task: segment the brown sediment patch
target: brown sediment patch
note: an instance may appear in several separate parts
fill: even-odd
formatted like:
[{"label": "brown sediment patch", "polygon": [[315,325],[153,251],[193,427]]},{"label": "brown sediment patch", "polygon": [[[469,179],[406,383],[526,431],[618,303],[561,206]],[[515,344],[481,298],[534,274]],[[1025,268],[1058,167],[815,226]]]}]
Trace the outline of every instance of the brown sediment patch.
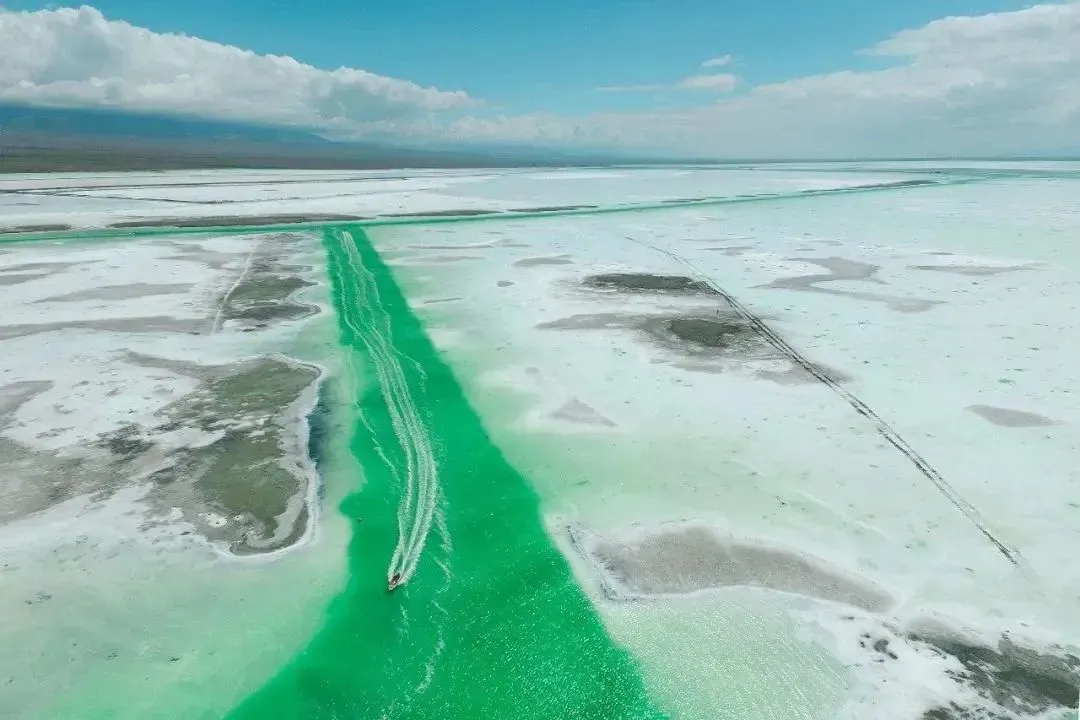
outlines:
[{"label": "brown sediment patch", "polygon": [[910,269],[948,273],[967,276],[992,276],[1010,272],[1029,270],[1036,266],[1029,264],[1024,265],[1006,266],[955,265],[919,265],[909,266]]},{"label": "brown sediment patch", "polygon": [[0,274],[0,286],[12,286],[47,277],[51,274],[49,273],[13,273],[11,274]]},{"label": "brown sediment patch", "polygon": [[550,414],[551,418],[562,421],[585,425],[607,427],[616,427],[616,423],[605,417],[593,408],[577,398],[571,398],[559,408]]},{"label": "brown sediment patch", "polygon": [[295,224],[311,222],[346,222],[370,219],[362,216],[331,214],[282,214],[276,215],[241,216],[217,216],[193,218],[166,218],[158,219],[152,218],[115,222],[108,227],[121,229],[134,228],[170,227],[183,228],[220,227]]},{"label": "brown sediment patch", "polygon": [[591,289],[639,293],[644,292],[683,295],[706,295],[715,296],[716,292],[705,282],[685,276],[642,273],[608,273],[586,277],[581,283]]},{"label": "brown sediment patch", "polygon": [[80,329],[127,333],[181,332],[195,334],[205,331],[205,321],[201,320],[181,319],[168,316],[152,316],[137,318],[109,319],[12,325],[0,326],[0,340],[22,337],[40,333],[71,329]]},{"label": "brown sediment patch", "polygon": [[1050,418],[1034,413],[985,405],[973,405],[965,408],[991,423],[999,426],[1016,428],[1053,426],[1061,423]]},{"label": "brown sediment patch", "polygon": [[37,300],[36,303],[51,302],[74,302],[90,300],[121,300],[172,294],[184,294],[190,292],[196,285],[187,283],[177,284],[161,284],[134,283],[127,285],[103,286],[96,288]]},{"label": "brown sediment patch", "polygon": [[926,312],[943,301],[914,298],[906,298],[884,294],[819,287],[820,283],[843,281],[860,281],[878,284],[885,283],[875,276],[881,266],[860,262],[838,257],[822,258],[800,258],[789,258],[789,260],[814,264],[825,268],[828,272],[777,279],[761,287],[827,294],[867,301],[884,303],[890,310],[907,313]]},{"label": "brown sediment patch", "polygon": [[813,556],[795,550],[737,538],[697,523],[681,523],[620,537],[603,537],[575,529],[570,532],[574,543],[601,573],[605,588],[612,599],[641,598],[674,595],[731,587],[758,587],[853,606],[872,612],[882,612],[893,606],[894,600],[890,595],[867,580],[850,575]]},{"label": "brown sediment patch", "polygon": [[566,265],[574,263],[569,255],[560,255],[557,256],[525,258],[512,263],[517,267],[528,267],[549,266]]}]

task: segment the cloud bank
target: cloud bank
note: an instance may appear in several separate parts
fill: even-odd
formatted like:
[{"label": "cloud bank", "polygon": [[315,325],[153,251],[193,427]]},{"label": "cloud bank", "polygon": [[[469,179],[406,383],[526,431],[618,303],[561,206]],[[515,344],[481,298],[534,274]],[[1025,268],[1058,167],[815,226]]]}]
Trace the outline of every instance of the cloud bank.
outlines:
[{"label": "cloud bank", "polygon": [[[891,60],[895,66],[882,70],[815,75],[754,87],[749,92],[697,108],[647,113],[599,113],[577,117],[546,115],[462,119],[450,129],[457,136],[510,138],[524,142],[587,143],[698,156],[792,158],[815,157],[885,157],[954,156],[1053,153],[1080,155],[1080,1],[1039,5],[1020,11],[941,19],[916,29],[904,30],[861,53]],[[416,133],[429,132],[418,125]]]},{"label": "cloud bank", "polygon": [[[817,157],[987,155],[1054,152],[1080,154],[1080,0],[1010,12],[946,18],[897,33],[860,53],[888,61],[887,69],[813,75],[754,87],[694,107],[650,112],[605,112],[574,116],[553,113],[485,116],[465,91],[447,92],[354,69],[321,70],[285,57],[268,56],[180,35],[159,34],[107,19],[91,8],[17,13],[0,11],[0,100],[43,104],[97,106],[196,113],[212,117],[325,127],[356,135],[375,134],[434,143],[457,141],[544,144],[717,157]],[[725,73],[693,75],[666,89],[724,92],[734,89],[739,79]],[[732,59],[726,55],[703,62],[703,68],[725,67]],[[621,90],[656,91],[657,86],[627,86]]]},{"label": "cloud bank", "polygon": [[27,12],[0,11],[0,101],[64,107],[104,107],[129,110],[173,112],[225,119],[313,126],[343,126],[367,122],[385,122],[440,110],[467,107],[473,103],[465,92],[446,92],[350,68],[321,70],[288,57],[264,55],[183,35],[155,33],[120,21],[110,21],[92,7]]}]

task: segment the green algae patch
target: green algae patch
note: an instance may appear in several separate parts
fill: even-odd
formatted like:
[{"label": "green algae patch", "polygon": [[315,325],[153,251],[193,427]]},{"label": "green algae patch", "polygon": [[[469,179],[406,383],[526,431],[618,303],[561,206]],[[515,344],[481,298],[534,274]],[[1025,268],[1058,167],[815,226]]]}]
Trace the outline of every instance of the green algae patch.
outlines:
[{"label": "green algae patch", "polygon": [[[614,644],[542,526],[537,495],[492,443],[447,365],[441,360],[386,268],[359,227],[327,230],[324,241],[341,336],[359,390],[355,435],[350,448],[364,469],[363,485],[341,504],[354,530],[348,553],[349,583],[328,609],[324,624],[307,648],[231,715],[235,720],[343,718],[461,720],[500,718],[559,720],[651,720],[665,717],[649,701],[634,659]],[[388,576],[405,580],[394,592],[387,592]]]}]

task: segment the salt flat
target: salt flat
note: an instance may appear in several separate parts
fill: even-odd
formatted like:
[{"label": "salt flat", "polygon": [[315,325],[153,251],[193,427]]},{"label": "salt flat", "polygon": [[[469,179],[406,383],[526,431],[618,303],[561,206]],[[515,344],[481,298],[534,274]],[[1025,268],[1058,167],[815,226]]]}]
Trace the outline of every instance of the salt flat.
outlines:
[{"label": "salt flat", "polygon": [[[812,164],[697,168],[367,173],[219,172],[8,178],[0,181],[0,228],[53,225],[89,228],[157,219],[323,213],[369,217],[367,232],[500,449],[539,495],[544,524],[615,641],[632,653],[660,707],[673,718],[1056,718],[1080,665],[1080,576],[1069,554],[1080,530],[1080,377],[1072,358],[1080,340],[1080,219],[1076,163],[919,163]],[[316,376],[335,378],[354,358],[337,347],[324,289],[325,263],[316,231],[233,235],[219,230],[203,235],[0,243],[0,452],[7,453],[0,479],[5,617],[19,617],[0,646],[33,646],[33,660],[0,652],[0,677],[15,677],[7,709],[61,718],[98,682],[131,693],[131,718],[154,699],[128,682],[147,655],[136,649],[142,635],[159,648],[154,677],[178,690],[212,686],[213,712],[228,706],[296,649],[339,584],[348,528],[312,488],[339,500],[355,482],[355,470],[315,477],[304,444]],[[214,458],[277,457],[290,492],[235,463],[218,464],[205,483],[205,452],[235,442]],[[208,677],[273,631],[283,639],[230,685]],[[396,226],[393,214],[467,210],[508,214],[494,218]],[[44,680],[66,651],[54,637],[61,625],[88,645],[63,675]],[[257,595],[256,610],[227,639],[225,616]],[[722,202],[594,215],[616,207],[718,199]],[[579,215],[512,217],[515,210],[569,206]],[[110,600],[136,597],[132,622],[112,616]],[[104,623],[90,640],[78,612]],[[341,391],[341,413],[353,410],[354,388]],[[113,652],[126,659],[109,669],[94,663]],[[237,517],[212,508],[238,502]],[[175,471],[152,480],[169,458]]]},{"label": "salt flat", "polygon": [[[70,716],[96,707],[88,698],[109,687],[132,716],[145,716],[152,697],[126,692],[133,672],[144,672],[162,686],[184,687],[183,660],[215,650],[205,626],[245,606],[252,622],[235,625],[237,633],[283,633],[263,661],[272,666],[304,633],[293,595],[278,602],[265,585],[272,579],[235,569],[236,562],[301,548],[334,525],[318,522],[320,484],[309,456],[309,419],[323,371],[311,343],[324,333],[321,257],[308,239],[286,233],[255,236],[88,243],[5,243],[0,250],[0,499],[0,609],[5,618],[2,645],[20,650],[0,653],[5,692],[0,695],[0,714],[13,717]],[[337,574],[322,566],[323,577],[303,580],[310,593],[330,592]],[[241,668],[217,698],[227,705],[249,671]],[[220,661],[235,665],[235,639],[217,648]],[[291,560],[280,563],[274,583],[289,573]],[[302,562],[314,571],[321,566],[309,557]],[[99,711],[114,714],[104,696]],[[282,613],[288,627],[267,617]]]},{"label": "salt flat", "polygon": [[[1080,576],[1068,570],[1072,542],[1080,528],[1076,391],[1077,285],[1080,257],[1069,241],[1080,229],[1074,202],[1076,180],[1013,179],[960,186],[615,216],[375,231],[375,237],[397,265],[449,357],[454,359],[499,442],[538,485],[555,535],[577,527],[612,539],[692,520],[784,552],[806,552],[840,572],[887,589],[889,610],[872,616],[877,624],[914,628],[932,618],[955,631],[1076,644]],[[833,615],[864,617],[826,604],[791,628],[789,614],[774,615],[766,627],[797,661],[789,682],[814,692],[767,691],[759,669],[738,663],[754,647],[745,615],[760,600],[717,585],[703,596],[701,579],[688,583],[688,592],[625,606],[597,599],[614,633],[652,666],[661,687],[679,673],[708,697],[671,689],[687,716],[798,717],[844,716],[906,717],[961,698],[973,709],[985,702],[929,650],[915,648],[888,675],[905,693],[894,697],[868,654],[863,673],[857,633],[847,634]],[[711,282],[731,294],[843,390],[840,394],[772,345],[744,332],[726,300],[706,292],[664,289],[661,282],[625,290],[589,281],[612,273],[685,277]],[[618,579],[585,562],[579,570],[602,598]],[[719,666],[735,687],[757,687],[756,693],[713,692]],[[700,626],[721,623],[733,630],[709,643],[697,638]],[[915,463],[881,434],[881,422],[919,456]],[[872,410],[880,421],[863,416],[846,393]],[[805,641],[811,627],[828,640]],[[790,597],[789,608],[805,607],[805,599]]]},{"label": "salt flat", "polygon": [[546,171],[358,171],[350,173],[323,171],[259,171],[241,170],[13,176],[0,181],[0,231],[25,231],[157,224],[170,221],[180,223],[231,216],[249,218],[252,224],[265,224],[285,213],[295,217],[333,215],[344,218],[370,218],[409,214],[519,211],[540,208],[657,202],[871,186],[882,183],[929,182],[940,180],[924,173],[821,171],[734,168],[725,170],[677,169],[613,169]]}]

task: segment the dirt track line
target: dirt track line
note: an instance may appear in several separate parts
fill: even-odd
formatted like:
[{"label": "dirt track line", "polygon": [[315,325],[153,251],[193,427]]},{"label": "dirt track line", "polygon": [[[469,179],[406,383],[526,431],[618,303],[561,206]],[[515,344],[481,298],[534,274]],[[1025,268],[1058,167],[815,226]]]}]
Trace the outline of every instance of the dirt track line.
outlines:
[{"label": "dirt track line", "polygon": [[968,501],[894,428],[882,418],[861,399],[824,373],[813,363],[794,348],[758,316],[748,309],[714,280],[680,255],[637,239],[627,236],[628,240],[662,254],[686,267],[700,280],[705,283],[731,305],[735,312],[759,332],[769,343],[820,382],[828,387],[847,402],[856,412],[874,424],[877,431],[886,441],[907,458],[968,521],[982,533],[1011,564],[1024,571],[1029,572],[1026,562],[1018,549],[1011,547],[998,537],[976,507]]}]

